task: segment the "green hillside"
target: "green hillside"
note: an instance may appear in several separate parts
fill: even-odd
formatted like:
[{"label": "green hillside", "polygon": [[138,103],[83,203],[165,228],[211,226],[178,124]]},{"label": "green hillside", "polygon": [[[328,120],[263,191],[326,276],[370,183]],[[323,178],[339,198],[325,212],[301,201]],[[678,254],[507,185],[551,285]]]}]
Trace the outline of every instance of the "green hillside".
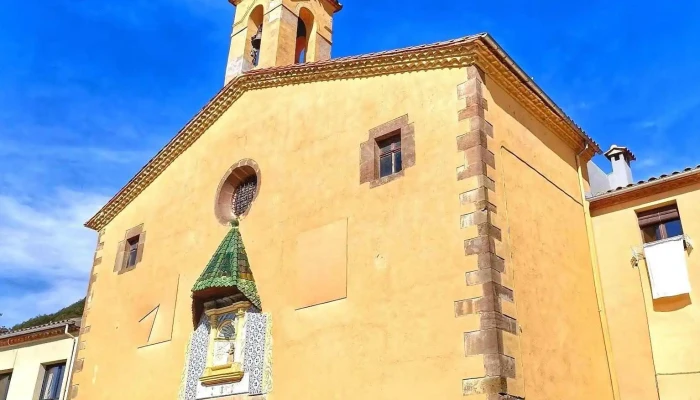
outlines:
[{"label": "green hillside", "polygon": [[84,309],[85,299],[82,299],[77,302],[66,307],[52,314],[48,314],[36,316],[14,326],[9,329],[13,330],[28,328],[53,322],[55,322],[72,318],[81,318]]}]

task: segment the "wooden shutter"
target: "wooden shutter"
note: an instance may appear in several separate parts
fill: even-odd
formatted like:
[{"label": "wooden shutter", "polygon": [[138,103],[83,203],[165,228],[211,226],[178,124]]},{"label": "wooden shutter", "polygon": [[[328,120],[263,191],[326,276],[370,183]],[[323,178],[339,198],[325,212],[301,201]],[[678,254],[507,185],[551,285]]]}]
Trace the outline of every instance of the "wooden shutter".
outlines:
[{"label": "wooden shutter", "polygon": [[680,218],[680,217],[676,204],[664,207],[639,213],[638,214],[638,218],[639,226],[642,227],[661,223]]},{"label": "wooden shutter", "polygon": [[125,259],[125,255],[126,241],[124,240],[118,243],[117,255],[116,258],[114,268],[114,272],[117,272],[121,271],[124,265]]},{"label": "wooden shutter", "polygon": [[145,243],[146,232],[141,232],[139,236],[139,240],[138,242],[137,249],[136,264],[138,264],[142,260]]}]

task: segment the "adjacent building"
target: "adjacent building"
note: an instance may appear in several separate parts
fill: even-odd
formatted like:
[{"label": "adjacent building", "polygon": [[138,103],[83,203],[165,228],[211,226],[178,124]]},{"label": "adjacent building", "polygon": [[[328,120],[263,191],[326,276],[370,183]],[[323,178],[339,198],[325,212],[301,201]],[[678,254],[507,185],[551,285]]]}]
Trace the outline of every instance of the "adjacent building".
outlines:
[{"label": "adjacent building", "polygon": [[30,328],[7,332],[0,335],[0,400],[62,400],[68,398],[68,391],[74,356],[77,348],[80,319],[71,319]]},{"label": "adjacent building", "polygon": [[633,181],[630,164],[636,157],[626,148],[613,145],[605,155],[613,163],[607,186],[604,179],[591,186],[590,206],[599,265],[612,344],[614,364],[618,377],[621,399],[652,399],[656,400],[697,399],[700,386],[700,351],[696,345],[700,332],[700,306],[692,301],[692,288],[700,288],[700,262],[692,249],[693,239],[700,239],[700,165],[641,181]]}]

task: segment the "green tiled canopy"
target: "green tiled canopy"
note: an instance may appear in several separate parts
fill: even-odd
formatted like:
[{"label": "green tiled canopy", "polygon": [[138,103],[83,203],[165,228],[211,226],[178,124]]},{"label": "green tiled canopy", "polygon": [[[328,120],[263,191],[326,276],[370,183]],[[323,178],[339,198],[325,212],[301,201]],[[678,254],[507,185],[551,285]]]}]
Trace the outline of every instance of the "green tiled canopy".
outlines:
[{"label": "green tiled canopy", "polygon": [[248,259],[238,226],[238,222],[234,220],[232,223],[232,227],[217,249],[204,270],[193,286],[192,291],[195,294],[209,289],[224,288],[236,288],[253,304],[260,309],[260,300],[254,280],[248,264]]}]

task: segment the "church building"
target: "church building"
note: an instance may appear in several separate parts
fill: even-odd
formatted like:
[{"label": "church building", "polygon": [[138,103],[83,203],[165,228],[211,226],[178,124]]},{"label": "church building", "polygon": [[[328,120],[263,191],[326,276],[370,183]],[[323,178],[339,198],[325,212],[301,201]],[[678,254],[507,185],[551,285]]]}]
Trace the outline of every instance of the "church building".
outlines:
[{"label": "church building", "polygon": [[487,33],[438,43],[344,58],[332,58],[333,16],[343,8],[336,0],[233,0],[235,15],[224,87],[85,225],[99,233],[70,391],[71,400],[193,400],[464,399],[477,400],[614,399],[616,388],[598,275],[593,265],[593,229],[584,192],[589,190],[587,163],[601,149],[529,77]]}]

